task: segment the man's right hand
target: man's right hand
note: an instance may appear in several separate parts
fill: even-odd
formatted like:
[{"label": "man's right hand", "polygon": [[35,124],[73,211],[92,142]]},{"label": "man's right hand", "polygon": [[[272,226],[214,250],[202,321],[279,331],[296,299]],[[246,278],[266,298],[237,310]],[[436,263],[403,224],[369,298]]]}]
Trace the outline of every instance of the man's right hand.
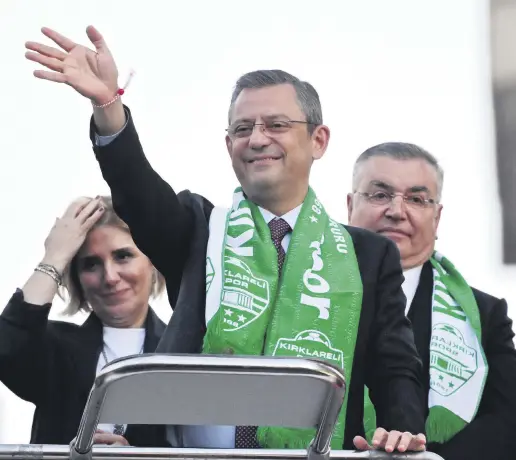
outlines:
[{"label": "man's right hand", "polygon": [[38,78],[61,83],[65,83],[73,88],[82,95],[88,98],[98,105],[109,102],[115,95],[118,88],[117,84],[118,74],[117,68],[113,58],[102,36],[92,25],[85,29],[89,39],[95,47],[96,52],[78,44],[49,28],[42,28],[42,33],[56,43],[63,50],[35,42],[26,42],[26,48],[30,50],[26,54],[26,58],[42,65],[53,71],[39,70],[34,71],[34,75]]},{"label": "man's right hand", "polygon": [[[117,94],[118,88],[118,72],[116,64],[111,53],[99,31],[92,26],[88,26],[86,32],[89,39],[95,47],[95,51],[74,42],[68,38],[49,28],[42,28],[42,33],[49,38],[61,48],[48,46],[41,43],[28,41],[25,45],[28,50],[25,55],[27,59],[41,64],[51,70],[34,70],[34,76],[38,78],[59,83],[64,83],[73,88],[80,94],[91,100],[94,105],[103,105],[113,101]],[[125,123],[125,114],[122,103],[118,100],[104,109],[95,109],[95,121],[100,135],[109,135],[114,134],[122,129]]]}]

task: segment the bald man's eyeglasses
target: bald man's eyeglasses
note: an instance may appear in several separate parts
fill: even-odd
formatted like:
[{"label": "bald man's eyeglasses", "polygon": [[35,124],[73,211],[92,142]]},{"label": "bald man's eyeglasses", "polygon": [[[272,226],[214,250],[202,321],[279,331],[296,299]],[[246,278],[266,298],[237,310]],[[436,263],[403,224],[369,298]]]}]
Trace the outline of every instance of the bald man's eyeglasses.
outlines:
[{"label": "bald man's eyeglasses", "polygon": [[398,196],[400,196],[407,206],[416,209],[423,209],[432,206],[437,203],[435,199],[429,198],[422,194],[413,194],[391,193],[384,191],[378,191],[373,193],[361,192],[356,191],[356,193],[365,199],[369,204],[376,206],[390,206],[394,199]]}]

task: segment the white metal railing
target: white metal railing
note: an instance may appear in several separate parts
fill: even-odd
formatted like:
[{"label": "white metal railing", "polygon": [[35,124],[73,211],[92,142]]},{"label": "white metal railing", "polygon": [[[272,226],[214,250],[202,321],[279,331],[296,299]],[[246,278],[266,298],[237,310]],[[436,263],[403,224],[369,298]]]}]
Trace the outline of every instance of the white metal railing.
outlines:
[{"label": "white metal railing", "polygon": [[[229,449],[179,449],[94,446],[85,456],[92,460],[163,460],[167,459],[180,460],[302,460],[307,458],[307,450],[275,450],[263,449],[251,450]],[[0,460],[66,460],[77,457],[69,446],[59,445],[0,445]],[[331,450],[327,458],[334,460],[355,460],[359,459],[384,460],[444,460],[436,454],[428,452],[406,454],[402,453],[394,453],[390,454],[380,451],[370,451],[364,452],[337,450]]]},{"label": "white metal railing", "polygon": [[[387,453],[380,451],[357,452],[330,449],[331,436],[343,402],[346,389],[345,379],[340,370],[328,364],[315,360],[290,358],[150,354],[128,357],[113,361],[98,374],[89,396],[76,437],[69,445],[0,445],[0,460],[143,460],[188,459],[232,460],[243,459],[269,460],[392,459],[442,460],[440,456],[430,452],[416,453]],[[202,449],[121,447],[92,445],[98,423],[150,424],[183,426],[188,425],[225,425],[286,426],[296,428],[316,428],[315,437],[307,450],[257,449]]]}]

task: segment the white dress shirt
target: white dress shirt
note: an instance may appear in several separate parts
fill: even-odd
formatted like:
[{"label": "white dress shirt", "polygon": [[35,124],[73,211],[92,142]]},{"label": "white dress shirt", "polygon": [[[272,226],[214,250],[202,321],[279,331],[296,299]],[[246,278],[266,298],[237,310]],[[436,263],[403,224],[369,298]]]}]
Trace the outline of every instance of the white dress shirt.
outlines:
[{"label": "white dress shirt", "polygon": [[418,286],[422,269],[422,266],[418,266],[407,270],[403,272],[405,279],[402,285],[402,288],[407,299],[406,303],[405,314],[408,315],[410,308]]},{"label": "white dress shirt", "polygon": [[[143,350],[143,346],[145,338],[146,332],[144,328],[115,328],[103,326],[103,348],[97,363],[96,373],[98,374],[104,366],[115,359],[131,355],[139,355]],[[113,432],[114,428],[114,424],[99,424],[97,428],[104,431]],[[108,362],[105,361],[107,357]]]}]

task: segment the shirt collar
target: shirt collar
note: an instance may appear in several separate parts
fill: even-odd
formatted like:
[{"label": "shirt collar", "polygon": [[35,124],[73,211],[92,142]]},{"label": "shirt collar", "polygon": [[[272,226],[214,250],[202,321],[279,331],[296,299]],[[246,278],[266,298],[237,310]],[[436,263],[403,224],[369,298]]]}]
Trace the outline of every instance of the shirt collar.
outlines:
[{"label": "shirt collar", "polygon": [[288,212],[283,215],[278,217],[269,211],[259,207],[261,213],[265,220],[267,224],[271,221],[276,218],[282,218],[290,225],[291,229],[294,229],[297,220],[299,216],[302,204]]}]

